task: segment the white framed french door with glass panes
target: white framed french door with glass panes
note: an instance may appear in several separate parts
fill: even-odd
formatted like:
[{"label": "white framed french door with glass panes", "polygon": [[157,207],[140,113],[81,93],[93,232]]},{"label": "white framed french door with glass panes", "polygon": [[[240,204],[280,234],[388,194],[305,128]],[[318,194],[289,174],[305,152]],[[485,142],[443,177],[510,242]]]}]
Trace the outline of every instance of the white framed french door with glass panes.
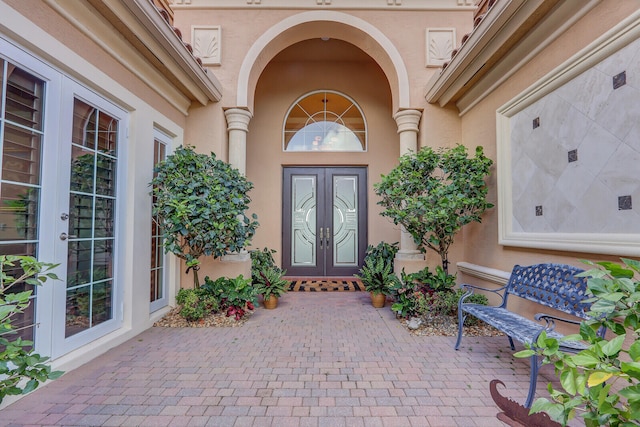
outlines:
[{"label": "white framed french door with glass panes", "polygon": [[64,278],[64,283],[59,283],[54,302],[53,355],[61,355],[118,328],[122,322],[121,304],[123,291],[118,275],[120,268],[118,211],[122,208],[118,196],[121,185],[121,172],[119,166],[124,153],[127,122],[126,112],[84,87],[70,80],[64,80],[61,110],[62,119],[60,129],[57,185],[58,195],[54,211],[58,221],[58,230],[54,239],[57,257],[60,263],[59,275]]},{"label": "white framed french door with glass panes", "polygon": [[31,307],[18,321],[25,339],[33,340],[35,349],[38,353],[55,358],[74,350],[122,326],[122,301],[123,289],[120,277],[119,236],[122,232],[118,220],[122,206],[120,198],[122,182],[128,120],[127,112],[0,36],[0,254],[36,256],[40,261],[59,264],[55,271],[61,280],[47,281],[44,286],[35,289]]}]

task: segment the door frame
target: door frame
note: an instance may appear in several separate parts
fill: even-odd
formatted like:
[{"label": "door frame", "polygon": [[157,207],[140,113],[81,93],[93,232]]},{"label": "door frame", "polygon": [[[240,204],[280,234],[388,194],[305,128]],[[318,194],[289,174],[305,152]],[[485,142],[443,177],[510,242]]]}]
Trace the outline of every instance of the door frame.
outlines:
[{"label": "door frame", "polygon": [[[368,171],[367,166],[300,165],[301,166],[283,166],[282,239],[282,246],[283,250],[282,265],[288,276],[317,277],[349,277],[356,273],[362,265],[368,241],[368,200],[367,193]],[[333,221],[333,192],[332,177],[342,175],[355,175],[359,177],[357,190],[358,208],[357,218],[358,226],[357,251],[358,255],[357,266],[351,267],[339,267],[333,266],[333,244],[320,256],[320,251],[316,251],[316,265],[309,267],[292,267],[292,254],[291,233],[292,229],[291,206],[292,200],[291,196],[292,184],[291,177],[295,175],[317,175],[317,206],[322,206],[324,210],[316,209],[315,240],[315,248],[320,247],[320,227],[326,227],[325,221],[331,223],[331,229],[334,230]]]}]

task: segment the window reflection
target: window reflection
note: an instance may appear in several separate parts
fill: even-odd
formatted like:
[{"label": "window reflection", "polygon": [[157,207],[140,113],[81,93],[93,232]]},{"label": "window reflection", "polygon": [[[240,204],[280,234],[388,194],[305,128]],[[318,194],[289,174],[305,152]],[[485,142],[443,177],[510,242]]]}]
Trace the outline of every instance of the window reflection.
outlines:
[{"label": "window reflection", "polygon": [[366,123],[361,110],[351,99],[339,93],[330,91],[321,91],[306,95],[298,100],[290,109],[285,122],[283,137],[285,151],[366,151]]}]

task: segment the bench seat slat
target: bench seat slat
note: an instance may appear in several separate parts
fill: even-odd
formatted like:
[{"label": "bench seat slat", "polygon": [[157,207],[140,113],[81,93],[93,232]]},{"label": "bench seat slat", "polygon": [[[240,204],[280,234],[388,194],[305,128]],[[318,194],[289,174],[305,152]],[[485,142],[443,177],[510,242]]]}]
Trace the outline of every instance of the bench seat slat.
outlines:
[{"label": "bench seat slat", "polygon": [[[524,344],[532,344],[539,332],[545,329],[544,325],[531,320],[503,308],[468,303],[470,304],[464,304],[464,311],[470,314],[503,332],[515,340]],[[579,351],[587,348],[586,344],[574,341],[561,342],[561,347],[570,351]],[[565,336],[557,331],[547,331],[547,336],[560,340]]]}]

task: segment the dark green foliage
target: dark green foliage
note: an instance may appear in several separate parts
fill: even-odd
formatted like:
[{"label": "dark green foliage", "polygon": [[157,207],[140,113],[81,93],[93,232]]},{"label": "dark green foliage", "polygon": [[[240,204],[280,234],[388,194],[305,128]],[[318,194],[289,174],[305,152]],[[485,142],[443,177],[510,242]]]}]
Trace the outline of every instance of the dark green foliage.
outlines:
[{"label": "dark green foliage", "polygon": [[258,278],[253,284],[257,294],[261,294],[265,300],[266,300],[273,296],[278,298],[287,291],[288,284],[290,283],[282,278],[284,272],[275,266],[267,266],[257,273]]},{"label": "dark green foliage", "polygon": [[[393,289],[392,295],[395,301],[391,309],[401,317],[450,316],[457,315],[457,305],[460,297],[465,291],[453,289],[456,283],[456,276],[445,273],[441,266],[437,266],[434,273],[427,267],[418,272],[407,274],[403,271],[401,275],[401,280]],[[472,295],[471,302],[487,305],[488,301],[484,295]]]},{"label": "dark green foliage", "polygon": [[385,263],[391,264],[392,270],[393,268],[395,256],[399,249],[398,242],[392,244],[382,241],[377,246],[369,245],[368,246],[365,253],[365,258],[371,258],[376,259],[382,258]]},{"label": "dark green foliage", "polygon": [[375,192],[382,199],[377,203],[385,208],[381,215],[388,217],[396,224],[401,224],[413,237],[422,250],[431,249],[440,255],[444,271],[448,270],[448,251],[457,232],[465,225],[472,222],[480,222],[482,213],[493,205],[486,201],[487,189],[484,179],[488,176],[493,161],[484,156],[482,147],[477,147],[474,158],[468,158],[466,147],[459,145],[453,148],[436,150],[426,147],[417,152],[402,156],[399,165],[374,186]]},{"label": "dark green foliage", "polygon": [[226,310],[227,317],[234,316],[237,321],[246,314],[246,310],[253,310],[257,301],[257,294],[254,287],[251,284],[251,279],[246,279],[241,275],[233,279],[222,277],[212,281],[209,277],[205,277],[205,282],[202,288],[207,292],[215,296],[221,310]]},{"label": "dark green foliage", "polygon": [[192,147],[179,147],[155,168],[156,176],[151,182],[152,193],[155,197],[154,212],[161,220],[165,250],[185,260],[188,268],[194,268],[194,286],[199,287],[197,272],[200,256],[220,257],[230,252],[236,252],[248,245],[258,225],[255,213],[250,219],[245,213],[249,206],[250,199],[247,193],[254,187],[240,172],[224,162],[216,159],[215,154],[207,155],[196,153]]},{"label": "dark green foliage", "polygon": [[[431,295],[427,294],[424,300],[425,303],[420,314],[423,315],[430,314],[444,316],[456,316],[458,312],[458,300],[465,294],[464,290],[458,289],[456,290],[443,290],[435,292]],[[473,294],[465,301],[472,303],[484,305],[489,304],[486,296],[479,294]],[[466,324],[474,324],[479,321],[471,316],[466,319]]]},{"label": "dark green foliage", "polygon": [[251,263],[252,279],[253,283],[257,282],[261,279],[259,273],[267,269],[274,269],[281,272],[281,276],[285,274],[283,270],[276,266],[275,261],[273,255],[276,251],[265,247],[266,248],[261,249],[257,249],[249,251],[251,259]]},{"label": "dark green foliage", "polygon": [[202,287],[201,288],[189,289],[180,289],[176,297],[176,302],[181,305],[180,315],[189,321],[196,321],[201,319],[208,314],[218,311],[218,300],[212,293]]},{"label": "dark green foliage", "polygon": [[23,312],[30,304],[31,290],[19,292],[9,292],[12,287],[26,284],[35,286],[42,285],[48,279],[59,279],[52,271],[57,265],[39,262],[34,257],[2,255],[0,259],[0,402],[8,395],[14,395],[25,394],[37,388],[40,383],[60,377],[64,373],[60,371],[52,371],[46,363],[50,359],[33,352],[33,342],[18,337],[14,337],[17,333],[12,325],[13,317]]},{"label": "dark green foliage", "polygon": [[[579,275],[588,278],[587,283],[592,320],[581,321],[579,335],[568,336],[564,340],[580,340],[589,344],[588,348],[576,354],[560,351],[558,340],[548,337],[543,333],[533,347],[515,354],[516,357],[529,357],[537,353],[545,364],[553,364],[561,386],[557,389],[551,384],[547,385],[552,399],[538,398],[532,405],[531,412],[546,412],[553,419],[565,426],[578,415],[583,417],[587,426],[631,427],[640,425],[640,279],[640,261],[623,259],[623,265],[609,262],[595,263],[584,261],[594,268]],[[609,330],[608,339],[601,338],[595,333],[602,325]]]},{"label": "dark green foliage", "polygon": [[355,276],[361,280],[366,291],[376,294],[390,295],[391,289],[399,280],[395,273],[394,274],[392,263],[388,263],[383,257],[376,258],[370,256],[365,258],[364,265]]}]

